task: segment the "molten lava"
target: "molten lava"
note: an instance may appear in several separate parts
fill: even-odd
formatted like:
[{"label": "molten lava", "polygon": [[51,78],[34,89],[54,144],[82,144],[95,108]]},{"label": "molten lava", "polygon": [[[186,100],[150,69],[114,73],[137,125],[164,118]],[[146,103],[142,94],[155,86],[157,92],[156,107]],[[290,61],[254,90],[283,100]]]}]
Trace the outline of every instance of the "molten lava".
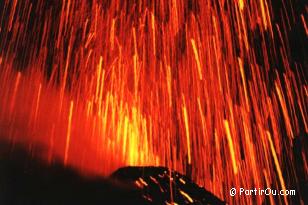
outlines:
[{"label": "molten lava", "polygon": [[[229,190],[233,187],[270,187],[274,189],[288,189],[308,175],[307,150],[300,150],[302,167],[294,164],[293,141],[301,136],[307,136],[308,130],[307,118],[308,90],[306,75],[307,63],[294,57],[290,36],[291,29],[297,28],[305,34],[298,41],[307,41],[307,5],[300,6],[285,0],[273,1],[268,0],[254,1],[239,0],[189,1],[179,0],[139,1],[55,0],[46,2],[42,0],[1,0],[0,8],[0,137],[29,146],[30,152],[32,144],[42,144],[46,149],[46,159],[61,158],[64,164],[71,166],[87,174],[106,175],[124,165],[146,165],[165,166],[187,174],[200,185],[231,204],[261,204],[265,197],[230,197]],[[271,197],[271,204],[286,204],[290,199],[285,195],[276,200]],[[304,53],[301,47],[296,52]],[[301,176],[295,169],[300,169]],[[302,196],[298,193],[300,201]]]}]

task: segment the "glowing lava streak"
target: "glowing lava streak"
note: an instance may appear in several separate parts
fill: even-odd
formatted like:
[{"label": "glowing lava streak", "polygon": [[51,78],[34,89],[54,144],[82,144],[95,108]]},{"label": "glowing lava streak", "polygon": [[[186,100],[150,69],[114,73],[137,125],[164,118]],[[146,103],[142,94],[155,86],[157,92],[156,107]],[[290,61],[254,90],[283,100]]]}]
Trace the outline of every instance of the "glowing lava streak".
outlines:
[{"label": "glowing lava streak", "polygon": [[224,120],[224,124],[226,131],[228,141],[230,152],[231,157],[232,161],[232,163],[234,174],[237,174],[238,172],[238,170],[235,156],[235,152],[233,143],[231,135],[230,130],[229,124],[227,120]]},{"label": "glowing lava streak", "polygon": [[70,104],[69,114],[68,121],[68,125],[66,137],[65,151],[64,156],[64,163],[66,166],[67,162],[68,154],[70,142],[71,132],[71,128],[73,108],[73,101],[71,101]]}]

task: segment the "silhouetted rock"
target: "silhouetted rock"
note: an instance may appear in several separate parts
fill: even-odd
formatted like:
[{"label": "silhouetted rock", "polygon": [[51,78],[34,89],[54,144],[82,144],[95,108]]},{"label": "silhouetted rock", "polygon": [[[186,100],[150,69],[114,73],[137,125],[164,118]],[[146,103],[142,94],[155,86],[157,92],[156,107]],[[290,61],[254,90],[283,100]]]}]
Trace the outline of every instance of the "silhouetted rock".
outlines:
[{"label": "silhouetted rock", "polygon": [[225,204],[210,193],[196,185],[186,177],[176,172],[170,173],[168,169],[161,167],[130,167],[122,168],[113,173],[110,178],[96,177],[88,177],[82,176],[72,169],[56,161],[49,164],[40,158],[38,154],[45,151],[39,147],[33,147],[31,151],[23,146],[17,144],[13,145],[6,142],[0,142],[0,205],[62,205],[81,204],[89,205],[116,204],[132,204],[136,205],[165,204],[171,201],[170,188],[171,184],[172,190],[173,201],[179,204]]},{"label": "silhouetted rock", "polygon": [[225,204],[225,203],[208,191],[192,182],[189,178],[179,173],[168,169],[164,167],[124,167],[126,168],[121,168],[114,172],[111,176],[111,178],[116,179],[122,182],[131,183],[140,188],[143,192],[143,197],[149,201],[155,204],[171,204],[172,201],[178,204],[203,204],[212,205]]},{"label": "silhouetted rock", "polygon": [[97,177],[90,178],[81,176],[72,169],[63,166],[62,164],[54,162],[49,165],[36,157],[34,157],[23,147],[15,145],[13,149],[9,143],[0,143],[0,205],[71,205],[82,204],[86,205],[119,204],[129,204],[133,205],[138,204],[144,205],[149,204],[146,200],[142,198],[142,193],[133,187],[125,186],[125,184],[115,183],[107,178]]}]

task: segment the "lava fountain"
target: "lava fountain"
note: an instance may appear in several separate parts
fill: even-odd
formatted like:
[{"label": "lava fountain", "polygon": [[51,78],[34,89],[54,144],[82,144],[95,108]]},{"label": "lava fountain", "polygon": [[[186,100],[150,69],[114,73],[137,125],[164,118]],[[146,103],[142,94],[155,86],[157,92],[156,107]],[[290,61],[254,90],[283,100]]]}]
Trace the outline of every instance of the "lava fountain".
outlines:
[{"label": "lava fountain", "polygon": [[[300,153],[299,165],[294,163],[294,140],[306,138],[308,132],[307,111],[308,90],[306,77],[307,61],[299,56],[305,55],[305,45],[295,49],[298,54],[294,54],[292,35],[294,29],[303,35],[297,39],[307,43],[307,5],[300,2],[262,0],[257,2],[243,0],[185,1],[181,0],[159,1],[141,1],[54,0],[46,2],[42,0],[3,0],[0,5],[0,136],[14,143],[21,142],[30,148],[34,144],[41,144],[46,148],[45,159],[61,158],[64,164],[73,167],[86,174],[106,175],[123,165],[148,165],[165,166],[187,174],[195,181],[231,204],[261,204],[265,197],[230,197],[229,190],[233,187],[270,187],[274,189],[298,189],[298,200],[303,203],[299,185],[301,178],[307,179],[307,149],[296,150]],[[276,199],[271,195],[270,204],[282,204],[293,203],[287,195]]]}]

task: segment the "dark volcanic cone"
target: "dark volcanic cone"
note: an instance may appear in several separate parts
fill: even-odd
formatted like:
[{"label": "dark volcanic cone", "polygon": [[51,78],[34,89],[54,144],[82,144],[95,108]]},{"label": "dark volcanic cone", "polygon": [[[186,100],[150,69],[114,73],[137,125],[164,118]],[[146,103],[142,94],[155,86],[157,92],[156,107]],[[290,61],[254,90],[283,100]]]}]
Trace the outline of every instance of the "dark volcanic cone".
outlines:
[{"label": "dark volcanic cone", "polygon": [[56,160],[49,163],[41,158],[45,150],[40,147],[34,146],[26,148],[18,144],[13,145],[6,142],[0,142],[0,205],[58,205],[83,204],[87,205],[118,204],[132,204],[136,205],[157,204],[165,204],[171,201],[170,182],[172,186],[173,201],[179,204],[225,204],[205,189],[199,187],[184,176],[176,172],[170,173],[168,169],[161,167],[130,167],[122,168],[113,173],[110,178],[98,177],[85,177],[75,171],[72,168],[63,166],[63,164]]}]

